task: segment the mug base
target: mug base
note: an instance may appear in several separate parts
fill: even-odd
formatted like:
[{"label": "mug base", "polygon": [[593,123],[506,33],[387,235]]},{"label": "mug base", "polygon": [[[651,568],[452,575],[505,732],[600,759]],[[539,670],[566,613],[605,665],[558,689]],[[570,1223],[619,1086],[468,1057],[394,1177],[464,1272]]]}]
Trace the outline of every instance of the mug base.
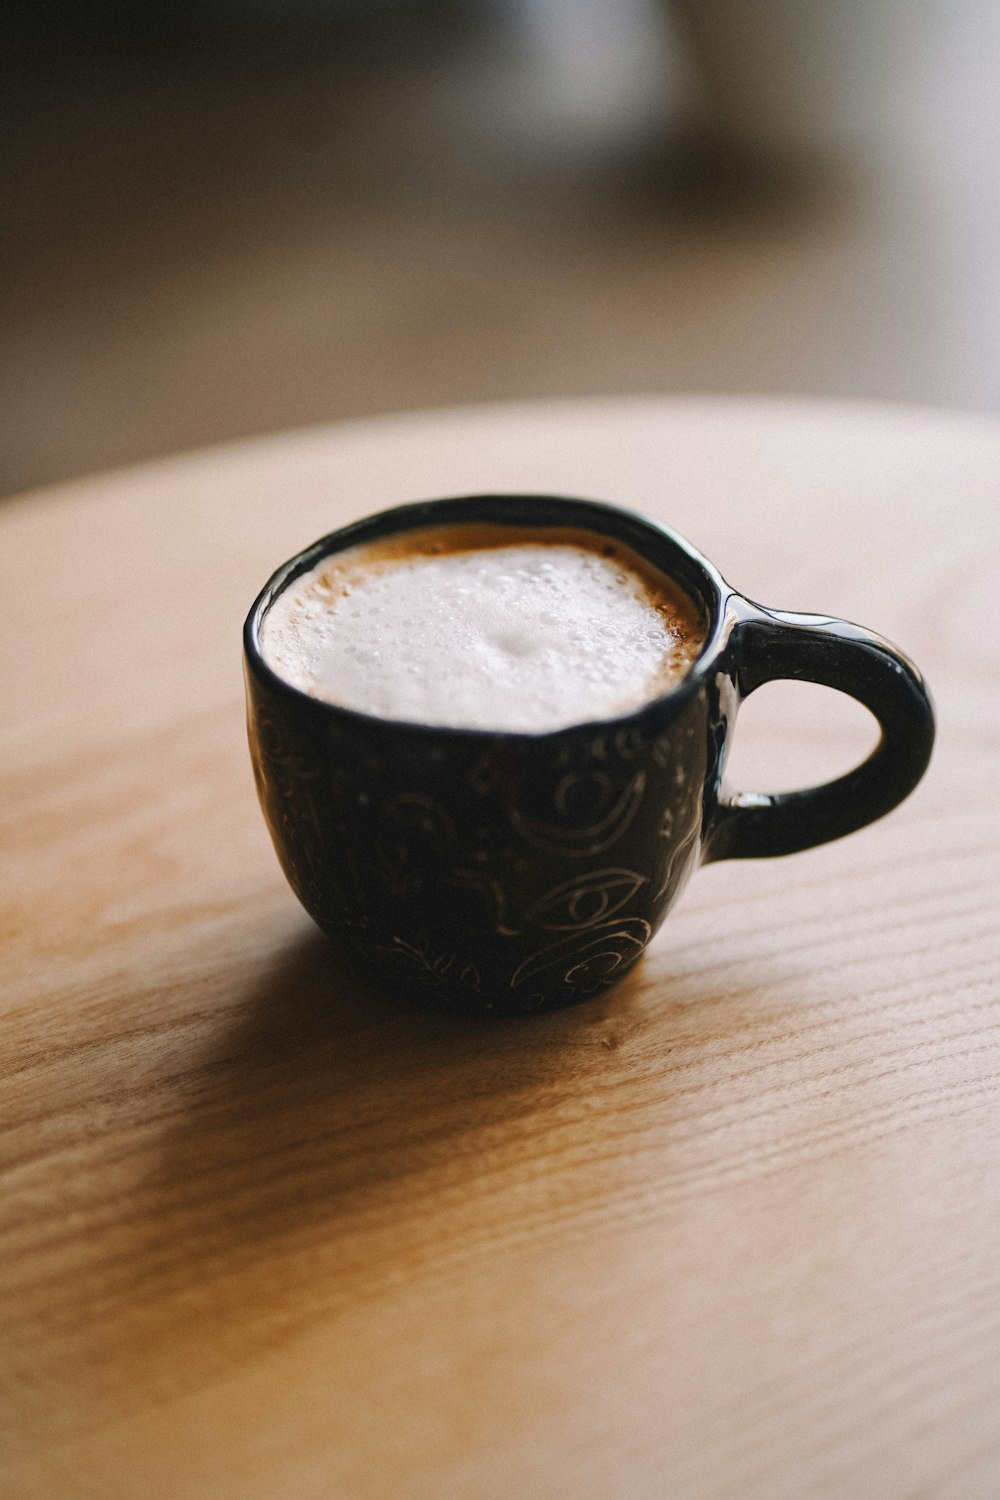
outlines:
[{"label": "mug base", "polygon": [[520,990],[485,986],[466,971],[456,976],[437,971],[409,952],[399,954],[396,961],[372,961],[369,955],[330,933],[326,934],[333,953],[382,997],[406,1008],[464,1018],[507,1019],[544,1014],[573,1007],[604,995],[617,986],[641,962],[641,954],[607,974],[577,984],[560,979],[559,983],[542,987],[526,985]]}]

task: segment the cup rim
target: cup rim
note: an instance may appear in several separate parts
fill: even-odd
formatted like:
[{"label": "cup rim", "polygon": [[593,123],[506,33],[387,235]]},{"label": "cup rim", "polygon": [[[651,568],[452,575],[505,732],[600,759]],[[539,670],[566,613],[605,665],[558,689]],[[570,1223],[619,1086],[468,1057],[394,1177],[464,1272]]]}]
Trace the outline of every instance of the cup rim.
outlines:
[{"label": "cup rim", "polygon": [[[585,729],[629,729],[655,708],[686,702],[705,681],[725,640],[728,598],[733,593],[713,564],[680,534],[651,516],[613,503],[564,495],[533,492],[483,493],[404,503],[366,515],[315,540],[276,568],[255,598],[243,625],[244,663],[271,692],[301,703],[324,718],[389,731],[465,740],[540,742]],[[704,610],[707,617],[706,637],[694,662],[678,683],[624,713],[580,721],[542,731],[475,728],[383,717],[319,699],[286,680],[267,663],[260,645],[260,629],[270,605],[295,579],[314,567],[325,557],[355,545],[435,525],[458,524],[462,522],[591,531],[620,540],[671,577],[675,575],[652,558],[642,539],[673,549],[697,583],[693,590],[687,577],[676,580]],[[546,507],[561,512],[560,518],[531,513]]]}]

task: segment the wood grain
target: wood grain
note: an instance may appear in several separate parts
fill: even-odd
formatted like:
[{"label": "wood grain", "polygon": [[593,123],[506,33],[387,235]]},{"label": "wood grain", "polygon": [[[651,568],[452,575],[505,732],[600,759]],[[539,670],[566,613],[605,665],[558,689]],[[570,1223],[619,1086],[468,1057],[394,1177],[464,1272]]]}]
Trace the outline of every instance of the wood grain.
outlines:
[{"label": "wood grain", "polygon": [[[455,412],[309,432],[108,476],[21,498],[0,512],[2,607],[0,1081],[0,1486],[5,1496],[304,1497],[684,1496],[696,1500],[983,1500],[1000,1492],[1000,1134],[996,892],[1000,838],[1000,423],[902,410],[650,401]],[[758,600],[856,617],[898,640],[926,669],[939,710],[940,740],[927,780],[896,814],[850,840],[782,861],[715,866],[698,874],[638,971],[608,997],[551,1017],[493,1026],[411,1015],[343,974],[283,883],[256,806],[243,737],[238,633],[246,607],[272,566],[314,536],[385,503],[500,487],[582,493],[634,505],[672,522]],[[775,785],[828,775],[862,752],[870,730],[835,695],[775,689],[747,707],[736,774]]]}]

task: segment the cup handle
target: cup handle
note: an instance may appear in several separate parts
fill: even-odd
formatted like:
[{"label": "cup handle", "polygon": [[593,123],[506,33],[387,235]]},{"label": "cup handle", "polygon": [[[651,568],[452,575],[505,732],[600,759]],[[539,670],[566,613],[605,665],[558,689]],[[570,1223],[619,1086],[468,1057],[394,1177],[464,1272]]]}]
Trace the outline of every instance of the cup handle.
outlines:
[{"label": "cup handle", "polygon": [[935,731],[932,703],[918,668],[890,642],[868,630],[836,618],[766,609],[738,596],[733,601],[738,616],[730,638],[732,673],[739,700],[776,678],[809,681],[844,692],[868,708],[881,726],[881,739],[871,755],[848,774],[820,786],[783,793],[722,792],[704,844],[703,861],[785,855],[844,836],[877,819],[899,804],[919,782],[929,762]]}]

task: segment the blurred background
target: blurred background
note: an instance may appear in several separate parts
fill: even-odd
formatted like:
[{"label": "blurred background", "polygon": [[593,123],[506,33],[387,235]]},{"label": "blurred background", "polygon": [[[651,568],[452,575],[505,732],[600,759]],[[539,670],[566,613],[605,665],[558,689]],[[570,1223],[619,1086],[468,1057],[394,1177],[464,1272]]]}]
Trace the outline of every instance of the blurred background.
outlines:
[{"label": "blurred background", "polygon": [[786,393],[1000,409],[1000,7],[992,0],[161,0],[7,0],[0,42],[0,492],[274,429],[433,405],[637,392]]}]

